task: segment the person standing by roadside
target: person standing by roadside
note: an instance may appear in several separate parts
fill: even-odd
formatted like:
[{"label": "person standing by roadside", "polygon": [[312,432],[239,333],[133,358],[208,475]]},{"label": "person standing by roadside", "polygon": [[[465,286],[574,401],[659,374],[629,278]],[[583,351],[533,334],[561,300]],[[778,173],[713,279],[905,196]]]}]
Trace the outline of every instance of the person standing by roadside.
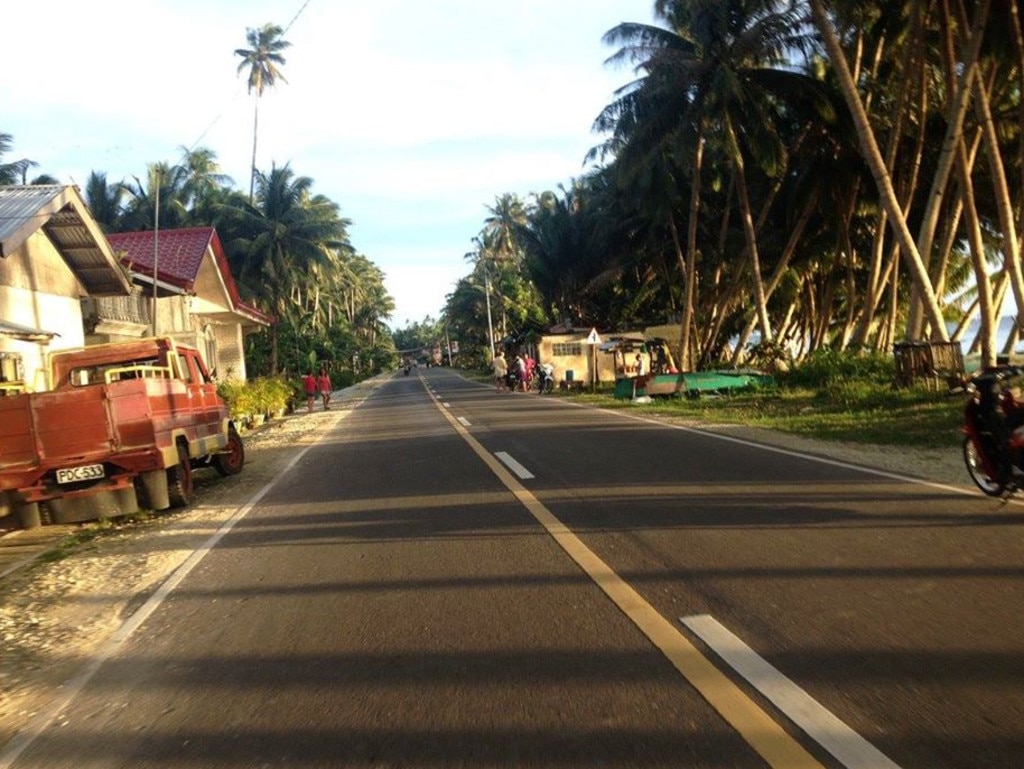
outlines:
[{"label": "person standing by roadside", "polygon": [[499,350],[496,354],[493,361],[493,374],[497,391],[501,392],[505,390],[507,384],[506,380],[508,373],[507,364],[504,357],[503,352]]},{"label": "person standing by roadside", "polygon": [[512,390],[516,391],[525,390],[526,384],[526,365],[522,353],[517,354],[512,367],[514,374]]},{"label": "person standing by roadside", "polygon": [[317,380],[310,368],[303,378],[303,386],[307,401],[307,409],[309,413],[313,412],[315,399],[317,390]]},{"label": "person standing by roadside", "polygon": [[329,410],[329,405],[331,398],[332,387],[330,378],[326,367],[322,367],[320,371],[317,383],[322,400],[324,410]]},{"label": "person standing by roadside", "polygon": [[536,368],[536,362],[529,352],[526,352],[523,357],[524,363],[524,380],[522,386],[522,390],[525,392],[529,391],[532,383]]}]

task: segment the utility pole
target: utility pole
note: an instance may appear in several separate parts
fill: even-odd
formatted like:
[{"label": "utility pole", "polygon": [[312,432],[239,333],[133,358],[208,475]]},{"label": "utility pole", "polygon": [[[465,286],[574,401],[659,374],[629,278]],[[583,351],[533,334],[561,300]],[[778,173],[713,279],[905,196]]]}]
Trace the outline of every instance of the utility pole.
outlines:
[{"label": "utility pole", "polygon": [[158,297],[158,275],[159,235],[159,213],[160,197],[161,175],[160,171],[156,170],[153,175],[156,185],[155,195],[154,220],[154,231],[153,276],[152,319],[152,331],[154,338],[158,333],[158,321],[157,317],[158,305],[157,301]]},{"label": "utility pole", "polygon": [[492,354],[491,360],[493,361],[495,355],[494,338],[492,320],[490,297],[490,279],[485,267],[484,275],[485,279],[485,286],[487,305],[487,311],[489,338],[490,350]]}]

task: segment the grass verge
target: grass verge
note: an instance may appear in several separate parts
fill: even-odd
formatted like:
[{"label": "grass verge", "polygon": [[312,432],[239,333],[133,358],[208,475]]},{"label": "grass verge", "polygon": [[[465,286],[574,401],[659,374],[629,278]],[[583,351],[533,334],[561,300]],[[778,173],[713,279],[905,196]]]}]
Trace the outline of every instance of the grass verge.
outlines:
[{"label": "grass verge", "polygon": [[960,443],[964,395],[941,393],[916,388],[897,390],[883,386],[861,383],[845,383],[820,389],[776,388],[733,392],[728,395],[693,398],[660,398],[644,404],[614,399],[610,392],[586,393],[570,396],[608,408],[627,408],[640,413],[663,415],[702,422],[752,425],[817,439],[889,445],[923,446],[931,448],[956,447]]}]

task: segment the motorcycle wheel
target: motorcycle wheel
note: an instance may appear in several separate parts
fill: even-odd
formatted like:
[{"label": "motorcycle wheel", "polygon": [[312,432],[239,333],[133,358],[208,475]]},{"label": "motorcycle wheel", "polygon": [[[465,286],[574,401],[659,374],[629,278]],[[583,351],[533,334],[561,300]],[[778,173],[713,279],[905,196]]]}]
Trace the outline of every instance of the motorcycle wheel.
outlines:
[{"label": "motorcycle wheel", "polygon": [[985,471],[983,461],[973,440],[969,437],[965,437],[963,443],[963,456],[968,473],[973,481],[984,494],[995,497],[1002,495],[1006,488],[1004,484],[993,478]]}]

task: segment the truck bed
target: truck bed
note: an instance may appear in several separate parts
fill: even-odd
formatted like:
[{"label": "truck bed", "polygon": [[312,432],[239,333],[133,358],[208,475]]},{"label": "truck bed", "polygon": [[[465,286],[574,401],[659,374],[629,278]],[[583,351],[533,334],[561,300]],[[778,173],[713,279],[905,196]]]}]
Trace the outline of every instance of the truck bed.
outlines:
[{"label": "truck bed", "polygon": [[99,395],[93,387],[80,390],[38,393],[0,399],[0,419],[4,424],[3,439],[0,443],[0,470],[69,460],[84,461],[108,456],[114,444],[105,398]]}]

